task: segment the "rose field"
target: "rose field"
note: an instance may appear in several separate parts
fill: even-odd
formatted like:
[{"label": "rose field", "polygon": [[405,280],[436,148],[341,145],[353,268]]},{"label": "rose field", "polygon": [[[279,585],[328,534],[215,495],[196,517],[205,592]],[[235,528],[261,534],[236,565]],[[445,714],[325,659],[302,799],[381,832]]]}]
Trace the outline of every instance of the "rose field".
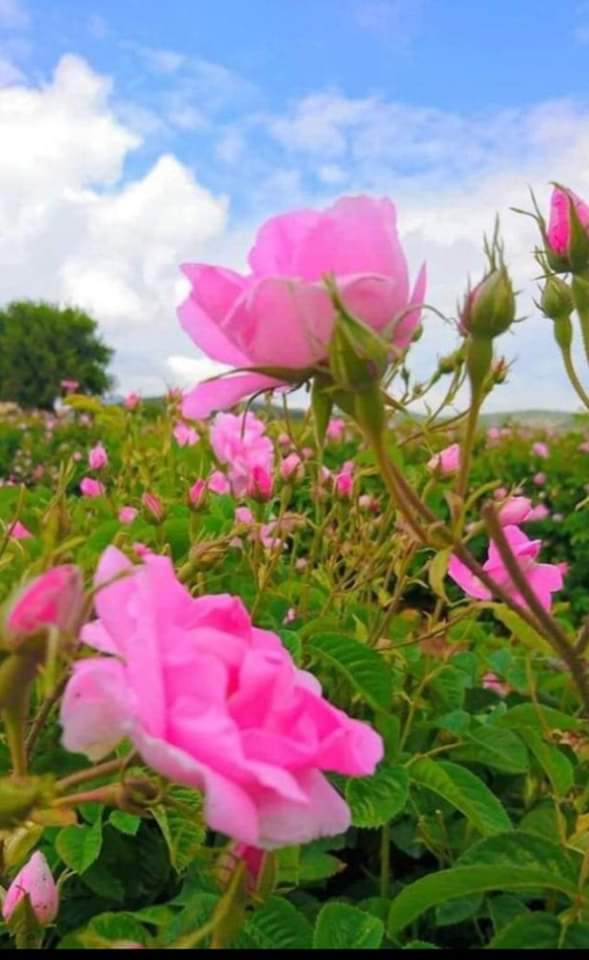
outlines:
[{"label": "rose field", "polygon": [[[297,210],[268,219],[252,239],[247,275],[208,262],[182,265],[191,288],[177,315],[195,350],[226,366],[226,373],[154,400],[132,393],[112,403],[71,364],[60,366],[62,399],[56,406],[2,393],[0,407],[0,878],[2,949],[496,949],[589,948],[589,376],[589,206],[567,187],[555,185],[546,211],[537,208],[536,303],[580,411],[561,424],[486,415],[487,399],[527,364],[523,355],[512,366],[502,358],[503,337],[521,317],[499,226],[485,242],[482,275],[457,293],[457,316],[445,319],[428,298],[427,264],[410,274],[396,226],[403,213],[389,199],[346,195],[324,210]],[[417,339],[434,338],[443,320],[453,325],[455,344],[423,378],[411,364]],[[0,377],[7,383],[14,370],[0,357]],[[11,317],[0,313],[0,348]]]}]

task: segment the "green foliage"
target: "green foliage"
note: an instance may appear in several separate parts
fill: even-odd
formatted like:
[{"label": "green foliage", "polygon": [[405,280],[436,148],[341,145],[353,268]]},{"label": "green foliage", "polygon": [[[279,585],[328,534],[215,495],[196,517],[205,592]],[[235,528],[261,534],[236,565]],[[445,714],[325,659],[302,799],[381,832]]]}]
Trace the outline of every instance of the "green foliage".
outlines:
[{"label": "green foliage", "polygon": [[0,401],[15,401],[25,408],[51,409],[61,390],[60,384],[64,378],[78,381],[80,390],[101,395],[111,383],[106,371],[113,352],[99,339],[96,321],[80,310],[73,308],[62,308],[45,302],[17,301],[9,304],[0,311]]}]

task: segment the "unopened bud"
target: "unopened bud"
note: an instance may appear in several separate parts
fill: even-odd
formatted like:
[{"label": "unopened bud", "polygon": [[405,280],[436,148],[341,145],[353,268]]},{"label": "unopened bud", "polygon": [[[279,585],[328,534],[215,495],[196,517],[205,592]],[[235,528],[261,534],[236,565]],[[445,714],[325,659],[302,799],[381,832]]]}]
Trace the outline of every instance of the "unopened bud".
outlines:
[{"label": "unopened bud", "polygon": [[390,347],[374,330],[349,313],[343,304],[335,286],[328,282],[328,287],[336,312],[334,327],[329,346],[329,367],[335,382],[344,390],[353,392],[366,389],[376,382],[381,380],[390,362]]},{"label": "unopened bud", "polygon": [[463,333],[472,335],[479,338],[492,339],[507,331],[515,319],[515,296],[507,268],[502,264],[487,275],[467,296],[460,320],[460,327]]},{"label": "unopened bud", "polygon": [[573,295],[571,289],[567,283],[556,275],[552,275],[547,279],[542,293],[541,306],[543,313],[549,318],[555,321],[563,317],[570,317],[574,309]]}]

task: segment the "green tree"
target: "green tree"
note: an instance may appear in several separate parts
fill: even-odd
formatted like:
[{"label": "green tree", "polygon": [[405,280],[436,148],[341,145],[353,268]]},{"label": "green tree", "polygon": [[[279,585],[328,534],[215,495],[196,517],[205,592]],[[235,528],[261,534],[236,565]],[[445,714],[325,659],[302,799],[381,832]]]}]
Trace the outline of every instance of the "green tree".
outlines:
[{"label": "green tree", "polygon": [[80,391],[100,395],[113,384],[106,370],[113,352],[100,338],[96,321],[78,308],[62,308],[46,302],[25,301],[11,302],[0,311],[0,400],[16,402],[26,408],[52,409],[55,400],[61,393],[61,381],[67,378],[78,381]]}]

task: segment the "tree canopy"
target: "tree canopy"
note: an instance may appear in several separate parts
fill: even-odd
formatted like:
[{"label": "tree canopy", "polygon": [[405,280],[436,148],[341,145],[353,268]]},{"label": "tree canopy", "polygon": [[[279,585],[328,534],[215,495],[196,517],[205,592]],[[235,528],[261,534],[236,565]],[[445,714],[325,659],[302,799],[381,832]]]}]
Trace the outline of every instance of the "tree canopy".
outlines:
[{"label": "tree canopy", "polygon": [[96,321],[83,311],[74,307],[63,308],[50,303],[24,300],[10,303],[0,310],[0,400],[16,402],[26,408],[52,409],[55,399],[62,393],[61,382],[67,379],[78,381],[80,391],[101,395],[112,385],[107,369],[114,351],[101,340]]}]

